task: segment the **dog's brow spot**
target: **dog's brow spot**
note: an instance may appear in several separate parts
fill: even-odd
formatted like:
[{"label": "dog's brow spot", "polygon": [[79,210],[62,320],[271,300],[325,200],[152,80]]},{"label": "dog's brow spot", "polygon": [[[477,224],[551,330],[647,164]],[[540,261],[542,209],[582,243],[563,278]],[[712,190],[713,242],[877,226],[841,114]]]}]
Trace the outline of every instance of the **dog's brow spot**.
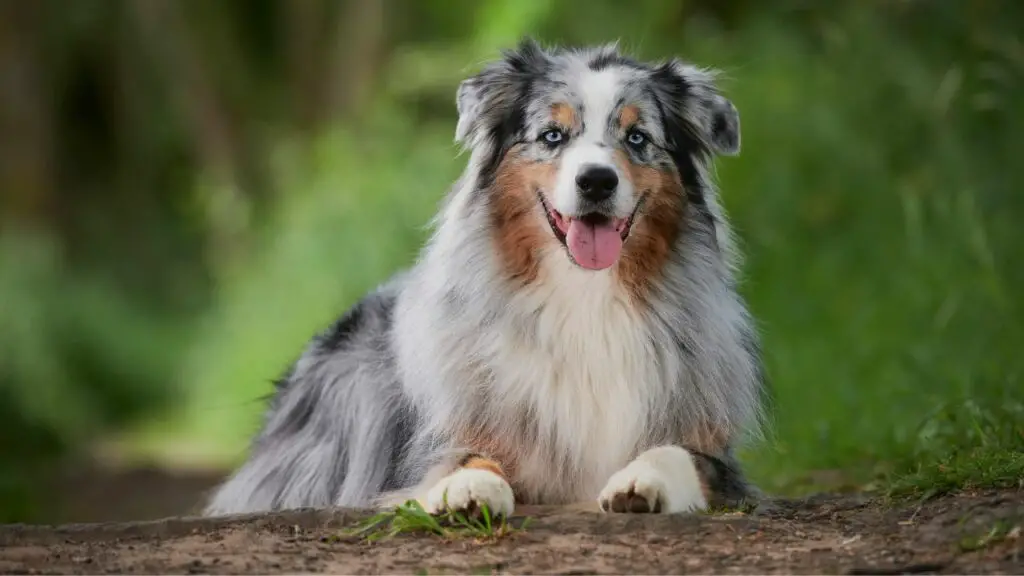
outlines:
[{"label": "dog's brow spot", "polygon": [[552,120],[562,126],[569,128],[573,127],[576,115],[573,107],[565,103],[558,103],[551,106],[551,114]]},{"label": "dog's brow spot", "polygon": [[635,105],[628,105],[621,108],[619,114],[619,126],[623,129],[627,129],[637,123],[640,117],[640,109]]}]

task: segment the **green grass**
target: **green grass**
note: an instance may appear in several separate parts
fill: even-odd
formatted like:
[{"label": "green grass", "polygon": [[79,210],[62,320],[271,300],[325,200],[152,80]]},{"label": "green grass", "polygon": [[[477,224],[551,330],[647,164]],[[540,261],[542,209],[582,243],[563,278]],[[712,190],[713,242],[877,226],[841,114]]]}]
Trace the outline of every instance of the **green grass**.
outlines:
[{"label": "green grass", "polygon": [[962,489],[991,488],[1013,488],[1024,489],[1024,454],[998,449],[978,449],[933,458],[923,459],[914,465],[912,471],[893,475],[887,487],[887,493],[891,496],[908,496],[913,497],[939,495]]},{"label": "green grass", "polygon": [[919,452],[909,459],[912,463],[904,469],[891,474],[888,479],[887,492],[889,496],[929,497],[960,489],[999,487],[1006,488],[1024,488],[1024,451],[1017,448],[1024,433],[1024,412],[1020,403],[1008,399],[1000,406],[982,407],[976,403],[966,402],[958,406],[946,406],[936,412],[928,421],[919,434]]},{"label": "green grass", "polygon": [[342,533],[345,537],[356,537],[368,542],[372,542],[405,534],[427,534],[446,539],[469,538],[481,541],[490,541],[525,530],[531,518],[525,518],[515,527],[505,516],[494,517],[486,504],[481,507],[479,514],[469,515],[459,512],[450,511],[440,515],[431,515],[414,499],[392,509],[381,512]]},{"label": "green grass", "polygon": [[1020,538],[1022,524],[1004,520],[995,523],[985,534],[964,537],[958,544],[958,547],[961,552],[969,552],[981,550],[1009,539],[1015,539]]}]

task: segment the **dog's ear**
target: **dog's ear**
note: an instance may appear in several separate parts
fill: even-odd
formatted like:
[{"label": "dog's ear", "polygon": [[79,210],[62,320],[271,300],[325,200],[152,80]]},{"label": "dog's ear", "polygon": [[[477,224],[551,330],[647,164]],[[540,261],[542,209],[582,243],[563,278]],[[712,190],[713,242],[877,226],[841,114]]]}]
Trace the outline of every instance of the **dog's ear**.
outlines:
[{"label": "dog's ear", "polygon": [[477,127],[484,99],[483,83],[479,75],[461,82],[457,90],[456,103],[458,115],[455,138],[457,143],[466,144],[471,140],[471,136]]},{"label": "dog's ear", "polygon": [[720,155],[734,156],[739,154],[741,146],[740,116],[737,109],[731,101],[720,93],[715,83],[716,71],[696,67],[677,60],[673,60],[656,68],[652,74],[656,92],[663,101],[668,112],[674,115],[676,120],[686,125],[687,131],[698,138],[713,152]]},{"label": "dog's ear", "polygon": [[734,156],[739,154],[741,146],[740,121],[738,110],[732,102],[724,96],[716,94],[712,99],[709,112],[709,139],[716,152],[723,155]]},{"label": "dog's ear", "polygon": [[478,73],[462,81],[457,89],[456,102],[458,117],[455,139],[458,143],[472,147],[492,128],[502,123],[506,116],[510,114],[520,100],[525,98],[523,87],[528,85],[531,78],[544,73],[550,63],[550,57],[534,39],[525,37],[515,49],[503,51],[501,58],[488,64]]}]

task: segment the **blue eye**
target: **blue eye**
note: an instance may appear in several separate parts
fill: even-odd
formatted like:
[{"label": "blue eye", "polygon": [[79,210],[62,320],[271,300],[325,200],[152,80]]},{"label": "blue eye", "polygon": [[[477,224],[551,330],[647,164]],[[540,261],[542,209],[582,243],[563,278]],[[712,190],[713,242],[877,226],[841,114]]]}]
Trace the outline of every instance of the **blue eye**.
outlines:
[{"label": "blue eye", "polygon": [[633,146],[638,148],[643,146],[647,142],[647,138],[645,134],[637,130],[631,130],[627,136],[627,140],[629,144]]},{"label": "blue eye", "polygon": [[562,142],[564,138],[563,133],[559,130],[555,129],[545,130],[541,135],[542,140],[547,144],[553,146],[558,144]]}]

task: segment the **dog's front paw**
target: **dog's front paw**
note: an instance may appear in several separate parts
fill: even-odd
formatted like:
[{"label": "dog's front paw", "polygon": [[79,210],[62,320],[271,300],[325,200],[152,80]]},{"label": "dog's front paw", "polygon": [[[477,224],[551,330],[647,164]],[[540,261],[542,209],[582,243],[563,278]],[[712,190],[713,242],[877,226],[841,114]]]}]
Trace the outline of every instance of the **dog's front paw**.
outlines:
[{"label": "dog's front paw", "polygon": [[663,446],[646,451],[611,477],[597,499],[604,512],[635,513],[670,513],[685,512],[706,509],[707,503],[698,471],[689,452],[682,448],[674,446]]},{"label": "dog's front paw", "polygon": [[443,478],[428,491],[424,508],[430,514],[442,514],[448,512],[459,512],[475,516],[481,512],[484,505],[488,508],[491,517],[501,516],[510,517],[514,509],[514,496],[511,486],[502,476],[485,469],[462,468]]}]

